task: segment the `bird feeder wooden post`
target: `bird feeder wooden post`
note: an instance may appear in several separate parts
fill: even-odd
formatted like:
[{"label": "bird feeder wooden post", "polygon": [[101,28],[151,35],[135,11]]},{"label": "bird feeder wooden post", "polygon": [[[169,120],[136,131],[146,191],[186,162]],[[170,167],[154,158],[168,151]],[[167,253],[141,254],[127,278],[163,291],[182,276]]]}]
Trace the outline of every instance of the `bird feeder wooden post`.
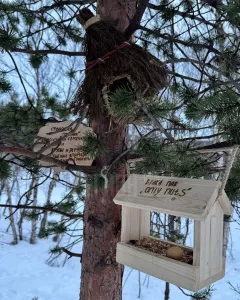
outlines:
[{"label": "bird feeder wooden post", "polygon": [[[140,175],[131,175],[113,200],[117,204],[122,205],[122,224],[121,241],[117,246],[117,262],[141,271],[145,273],[191,291],[196,291],[207,286],[224,277],[225,273],[225,259],[223,255],[223,229],[224,215],[232,215],[232,207],[224,191],[219,197],[219,190],[222,182],[209,180],[195,179]],[[174,259],[163,256],[135,246],[128,242],[132,240],[139,240],[143,237],[150,237],[150,211],[159,212],[181,217],[189,218],[194,220],[194,231],[193,260],[191,265]],[[179,245],[184,250],[191,248]]]}]

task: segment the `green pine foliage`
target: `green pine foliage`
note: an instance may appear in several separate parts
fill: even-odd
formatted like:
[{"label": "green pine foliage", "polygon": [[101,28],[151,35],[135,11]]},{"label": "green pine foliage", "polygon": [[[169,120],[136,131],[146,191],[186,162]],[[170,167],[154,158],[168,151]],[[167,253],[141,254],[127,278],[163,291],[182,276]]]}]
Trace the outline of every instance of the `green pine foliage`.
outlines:
[{"label": "green pine foliage", "polygon": [[67,225],[62,222],[63,223],[60,223],[56,221],[49,221],[47,224],[47,228],[42,233],[42,237],[45,238],[49,237],[50,235],[57,234],[62,234],[66,232],[67,230]]},{"label": "green pine foliage", "polygon": [[0,28],[0,48],[1,48],[8,51],[18,46],[19,44],[20,39],[17,36],[16,38],[16,34],[13,29],[10,29]]},{"label": "green pine foliage", "polygon": [[231,170],[230,176],[229,176],[225,190],[230,200],[236,203],[240,198],[240,154],[238,153],[237,157],[233,166]]},{"label": "green pine foliage", "polygon": [[96,174],[92,175],[88,175],[87,178],[87,183],[91,189],[96,190],[101,190],[105,188],[106,180],[101,174]]},{"label": "green pine foliage", "polygon": [[59,94],[55,93],[52,95],[45,86],[42,86],[41,91],[41,103],[45,111],[51,112],[51,114],[57,117],[63,121],[63,120],[67,120],[67,119],[69,116],[69,110],[67,101],[61,101]]},{"label": "green pine foliage", "polygon": [[21,160],[21,165],[26,168],[27,173],[29,173],[30,171],[30,175],[34,175],[33,174],[37,175],[39,171],[39,165],[37,161],[28,157],[22,157]]},{"label": "green pine foliage", "polygon": [[24,214],[24,218],[29,221],[35,221],[39,220],[40,214],[41,216],[41,212],[40,210],[32,209],[27,209],[23,212]]},{"label": "green pine foliage", "polygon": [[67,201],[61,202],[57,204],[56,204],[55,208],[56,208],[64,212],[73,213],[74,213],[74,212],[76,208],[76,204],[77,206],[78,201],[74,201],[72,198],[68,198],[70,199],[67,199]]},{"label": "green pine foliage", "polygon": [[102,155],[106,150],[106,146],[104,140],[97,137],[96,134],[90,131],[84,136],[83,142],[83,146],[81,149],[84,155],[90,158],[94,158],[93,159]]},{"label": "green pine foliage", "polygon": [[11,138],[20,144],[27,147],[32,147],[34,139],[39,129],[44,123],[41,117],[41,110],[36,109],[28,105],[21,105],[16,101],[11,101],[4,105],[0,105],[0,132],[1,138],[8,137],[11,135]]},{"label": "green pine foliage", "polygon": [[240,1],[238,0],[231,0],[226,4],[222,5],[222,9],[226,14],[227,19],[231,22],[231,24],[238,26],[240,25]]},{"label": "green pine foliage", "polygon": [[193,143],[179,143],[175,145],[169,145],[159,141],[159,138],[144,138],[140,143],[135,153],[144,158],[143,161],[138,162],[136,166],[137,172],[144,174],[148,174],[149,172],[156,175],[170,175],[178,177],[194,177],[196,178],[204,176],[206,178],[211,178],[207,174],[211,173],[211,167],[213,167],[216,161],[206,158],[208,157],[201,157],[195,152],[192,150],[197,146]]},{"label": "green pine foliage", "polygon": [[239,96],[234,91],[230,89],[226,89],[225,91],[219,91],[217,90],[212,92],[211,95],[206,96],[198,100],[193,98],[193,101],[189,101],[185,107],[185,116],[190,120],[195,122],[195,124],[200,124],[204,120],[212,118],[215,120],[216,124],[223,137],[236,143],[239,143],[240,139],[240,126],[240,113]]},{"label": "green pine foliage", "polygon": [[63,252],[61,247],[57,246],[56,246],[52,248],[51,247],[50,252],[52,254],[62,254]]},{"label": "green pine foliage", "polygon": [[3,71],[0,71],[0,94],[2,93],[6,93],[11,91],[12,87],[10,82],[6,79],[6,76],[5,76]]},{"label": "green pine foliage", "polygon": [[34,54],[30,56],[29,61],[31,65],[34,69],[36,69],[40,68],[41,64],[45,61],[46,61],[48,57],[44,55],[40,54]]},{"label": "green pine foliage", "polygon": [[157,118],[168,118],[171,114],[175,106],[167,97],[160,97],[156,96],[150,99],[141,99],[141,103],[139,103],[138,99],[135,99],[135,95],[133,90],[129,87],[121,87],[117,89],[114,93],[110,93],[109,98],[109,110],[112,115],[117,119],[136,120],[140,120],[143,122],[149,123],[152,121],[149,117],[141,108],[144,102],[145,107],[150,114]]},{"label": "green pine foliage", "polygon": [[191,296],[191,300],[210,300],[212,297],[213,289],[210,285],[209,287],[207,287],[201,290],[196,292]]},{"label": "green pine foliage", "polygon": [[10,178],[12,174],[11,167],[11,165],[2,158],[0,158],[0,181],[6,180]]},{"label": "green pine foliage", "polygon": [[84,198],[83,194],[85,191],[85,184],[83,183],[79,183],[73,190],[76,195],[77,195],[79,200],[83,200]]},{"label": "green pine foliage", "polygon": [[134,99],[135,97],[134,92],[132,88],[128,86],[123,86],[119,88],[114,92],[108,95],[109,100],[109,108],[110,114],[114,115],[116,118],[135,117],[136,113],[136,109],[134,103]]}]

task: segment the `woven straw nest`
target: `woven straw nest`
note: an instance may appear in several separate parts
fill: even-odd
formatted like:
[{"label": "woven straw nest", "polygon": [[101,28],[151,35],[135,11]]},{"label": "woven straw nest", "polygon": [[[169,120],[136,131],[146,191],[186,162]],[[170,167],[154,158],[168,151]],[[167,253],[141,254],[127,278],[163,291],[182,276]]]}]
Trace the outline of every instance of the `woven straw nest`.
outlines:
[{"label": "woven straw nest", "polygon": [[[162,89],[168,85],[168,76],[167,67],[153,55],[136,44],[126,42],[126,39],[123,33],[115,29],[111,22],[102,20],[93,16],[91,11],[85,8],[81,10],[78,17],[78,21],[84,26],[85,24],[86,33],[84,43],[84,50],[86,53],[86,75],[84,81],[71,105],[71,107],[76,114],[80,112],[83,107],[89,105],[89,112],[93,117],[101,114],[107,109],[115,123],[127,124],[134,121],[138,113],[136,112],[141,101],[149,101]],[[125,79],[126,86],[130,86],[134,91],[136,104],[136,111],[130,111],[128,117],[124,117],[112,111],[110,106],[109,97],[110,90],[114,92],[113,88],[117,89],[120,81],[122,85]]]}]

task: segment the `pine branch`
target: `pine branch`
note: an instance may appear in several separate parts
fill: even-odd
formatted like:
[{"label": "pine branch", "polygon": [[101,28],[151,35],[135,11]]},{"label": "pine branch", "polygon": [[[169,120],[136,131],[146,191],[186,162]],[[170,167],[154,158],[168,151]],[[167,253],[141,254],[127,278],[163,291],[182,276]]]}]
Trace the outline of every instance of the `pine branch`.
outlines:
[{"label": "pine branch", "polygon": [[141,103],[141,108],[144,112],[152,121],[155,127],[159,128],[160,131],[166,136],[168,140],[174,143],[175,141],[173,137],[162,125],[157,118],[154,117],[148,110],[144,105],[144,103]]},{"label": "pine branch", "polygon": [[49,6],[44,6],[41,8],[33,12],[39,13],[37,12],[43,13],[53,9],[61,7],[67,5],[80,5],[80,6],[88,4],[92,4],[96,2],[96,0],[67,0],[63,1],[57,1],[53,4]]},{"label": "pine branch", "polygon": [[[195,82],[199,83],[200,81],[200,79],[195,78],[183,75],[179,73],[171,71],[170,69],[168,72],[168,73],[173,75],[175,77],[179,77],[179,78]],[[210,82],[206,80],[205,80],[201,82],[208,84],[210,83]]]},{"label": "pine branch", "polygon": [[7,51],[7,52],[11,59],[14,65],[16,71],[18,75],[20,81],[25,93],[26,97],[27,98],[29,103],[32,108],[38,112],[35,107],[32,101],[29,96],[23,80],[23,79],[19,70],[16,62],[14,58],[11,53],[12,52]]},{"label": "pine branch", "polygon": [[230,148],[234,146],[236,144],[231,141],[225,141],[217,143],[216,143],[201,147],[199,147],[191,150],[197,151],[198,150],[216,149],[216,151],[219,149],[224,148],[228,148],[228,147]]},{"label": "pine branch", "polygon": [[34,152],[30,150],[18,147],[16,147],[0,146],[0,152],[10,153],[13,154],[22,155],[26,157],[29,157],[36,160],[42,160],[40,161],[51,163],[52,165],[61,167],[67,170],[78,171],[80,171],[86,174],[93,174],[101,170],[94,166],[78,166],[66,163],[55,158]]},{"label": "pine branch", "polygon": [[46,49],[48,50],[42,49],[41,49],[34,50],[30,49],[14,48],[10,50],[12,51],[11,52],[23,53],[30,54],[57,54],[69,56],[85,56],[85,52],[76,52],[68,51],[53,49]]},{"label": "pine branch", "polygon": [[71,257],[80,257],[81,259],[82,255],[83,254],[77,253],[72,252],[65,248],[61,247],[61,250],[65,253]]},{"label": "pine branch", "polygon": [[170,42],[173,42],[188,47],[200,49],[206,49],[213,53],[215,53],[219,55],[221,55],[221,52],[212,46],[207,44],[197,43],[190,42],[182,40],[175,38],[169,34],[165,33],[160,33],[160,31],[158,30],[153,30],[147,27],[145,27],[141,25],[137,25],[137,28],[136,28],[151,34],[157,37],[159,37]]},{"label": "pine branch", "polygon": [[27,209],[40,210],[47,211],[60,214],[64,216],[68,217],[72,219],[76,219],[83,218],[83,214],[73,214],[67,213],[61,210],[47,206],[42,206],[44,207],[38,206],[31,206],[19,204],[17,205],[4,204],[0,204],[0,207],[14,208],[19,209],[23,209],[21,208]]},{"label": "pine branch", "polygon": [[[0,10],[9,11],[16,11],[21,12],[38,14],[38,13],[42,14],[51,10],[65,6],[74,5],[78,5],[82,6],[83,5],[90,4],[90,5],[96,2],[96,0],[66,0],[62,1],[54,1],[55,3],[51,5],[47,5],[40,8],[36,10],[31,10],[26,8],[22,8],[22,4],[15,7],[13,6],[9,6],[8,8],[5,4],[3,8],[0,5]],[[32,3],[28,4],[31,5],[31,4]]]},{"label": "pine branch", "polygon": [[[199,17],[194,15],[195,14],[190,14],[186,12],[182,12],[178,10],[173,10],[174,15],[176,15],[180,16],[184,18],[190,18],[191,20],[195,19],[194,20],[198,21],[202,24],[210,25],[211,26],[215,28],[216,26],[217,28],[217,24],[215,23],[210,22],[205,19]],[[151,9],[163,12],[166,10],[166,5],[164,4],[157,5],[150,3],[148,3],[147,7]]]},{"label": "pine branch", "polygon": [[180,142],[190,140],[196,140],[207,139],[212,138],[223,135],[224,133],[225,132],[220,132],[215,134],[204,136],[200,136],[185,138],[180,139],[176,140],[176,142]]}]

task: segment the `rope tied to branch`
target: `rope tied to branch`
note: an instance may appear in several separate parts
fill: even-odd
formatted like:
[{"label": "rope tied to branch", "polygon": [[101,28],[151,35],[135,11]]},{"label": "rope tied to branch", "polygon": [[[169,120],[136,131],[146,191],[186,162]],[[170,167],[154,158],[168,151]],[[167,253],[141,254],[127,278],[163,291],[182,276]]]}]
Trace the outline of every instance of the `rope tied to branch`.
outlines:
[{"label": "rope tied to branch", "polygon": [[88,71],[92,69],[94,67],[99,63],[104,63],[107,59],[111,58],[111,55],[127,46],[131,46],[132,45],[128,42],[130,41],[126,41],[124,42],[119,46],[115,49],[111,51],[110,51],[103,56],[94,61],[92,61],[88,63],[87,62],[87,66],[86,70]]},{"label": "rope tied to branch", "polygon": [[[223,193],[225,188],[229,177],[237,154],[239,147],[240,146],[236,145],[230,149],[226,150],[226,148],[219,149],[219,150],[226,151],[232,150],[229,158],[228,161],[225,172],[223,178],[221,182],[221,185],[219,190],[217,200]],[[222,150],[223,149],[225,150]]]}]

